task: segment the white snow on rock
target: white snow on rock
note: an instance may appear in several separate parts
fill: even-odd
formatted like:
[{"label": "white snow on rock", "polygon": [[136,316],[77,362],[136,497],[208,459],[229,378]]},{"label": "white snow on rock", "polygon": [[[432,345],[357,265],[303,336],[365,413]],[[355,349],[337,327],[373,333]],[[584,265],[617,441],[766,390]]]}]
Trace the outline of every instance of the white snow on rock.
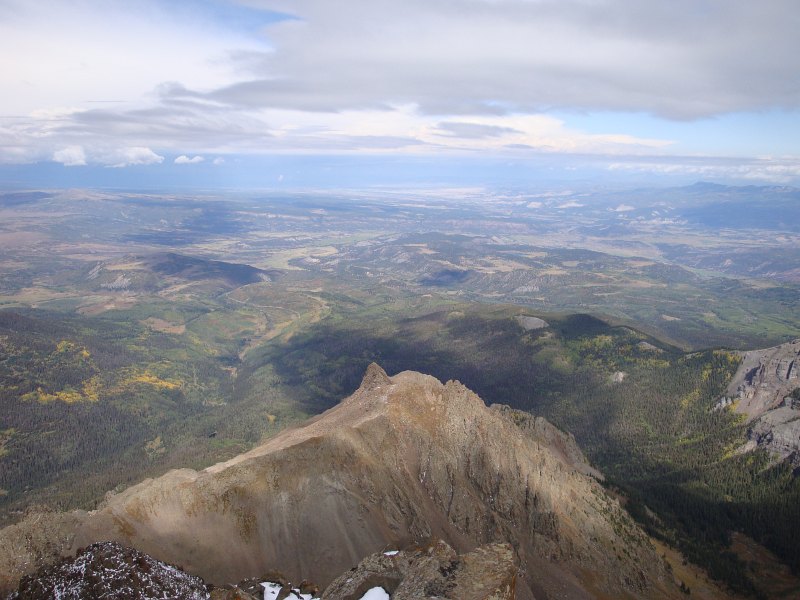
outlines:
[{"label": "white snow on rock", "polygon": [[276,600],[279,594],[283,587],[279,584],[271,582],[265,582],[260,584],[264,589],[263,600]]},{"label": "white snow on rock", "polygon": [[376,587],[369,590],[362,596],[360,600],[390,600],[390,595],[381,587]]},{"label": "white snow on rock", "polygon": [[[264,590],[263,600],[276,600],[280,594],[283,588],[281,584],[273,582],[262,582],[261,585]],[[302,594],[299,589],[293,588],[287,598],[289,600],[319,600],[318,598],[314,598],[311,594]]]}]

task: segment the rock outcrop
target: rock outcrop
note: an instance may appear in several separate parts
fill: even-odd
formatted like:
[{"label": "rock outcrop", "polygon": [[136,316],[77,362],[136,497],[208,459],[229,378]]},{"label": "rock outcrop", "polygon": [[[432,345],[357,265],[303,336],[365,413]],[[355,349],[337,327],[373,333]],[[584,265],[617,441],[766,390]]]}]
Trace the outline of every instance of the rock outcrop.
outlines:
[{"label": "rock outcrop", "polygon": [[765,449],[782,460],[787,460],[800,467],[800,410],[789,405],[785,405],[768,411],[754,422],[747,433],[751,441],[755,442],[757,446]]},{"label": "rock outcrop", "polygon": [[544,320],[540,318],[531,316],[520,315],[516,317],[516,319],[520,326],[527,331],[543,329],[549,327],[549,324]]},{"label": "rock outcrop", "polygon": [[743,360],[727,389],[727,396],[720,401],[720,407],[731,406],[738,412],[746,415],[750,425],[748,436],[751,442],[745,449],[759,447],[767,450],[780,459],[800,464],[800,370],[800,339],[768,349],[750,351],[743,354]]},{"label": "rock outcrop", "polygon": [[296,582],[308,578],[324,587],[365,557],[388,547],[402,548],[440,538],[461,554],[491,543],[509,543],[520,570],[516,582],[516,598],[681,598],[649,539],[599,483],[572,439],[543,421],[503,407],[487,408],[481,399],[458,382],[442,383],[430,376],[408,371],[389,377],[379,366],[371,365],[359,390],[335,407],[295,429],[285,431],[247,453],[199,472],[179,469],[110,497],[99,511],[71,514],[69,531],[57,528],[58,538],[44,535],[35,544],[18,538],[42,526],[28,522],[0,531],[0,573],[8,573],[6,584],[13,584],[47,555],[41,548],[68,554],[97,540],[113,539],[175,564],[215,585],[238,581],[275,569]]},{"label": "rock outcrop", "polygon": [[439,541],[427,547],[412,550],[381,552],[373,554],[362,560],[354,570],[349,571],[332,582],[323,595],[321,600],[360,600],[368,590],[380,587],[391,595],[392,600],[413,600],[430,597],[452,600],[514,600],[517,571],[513,549],[509,544],[489,544],[460,556],[446,543]]},{"label": "rock outcrop", "polygon": [[800,386],[800,339],[771,348],[745,352],[742,357],[742,363],[728,386],[727,395],[736,401],[736,410],[748,416],[748,420],[754,420],[769,410],[777,408],[783,404],[785,399],[792,391]]}]

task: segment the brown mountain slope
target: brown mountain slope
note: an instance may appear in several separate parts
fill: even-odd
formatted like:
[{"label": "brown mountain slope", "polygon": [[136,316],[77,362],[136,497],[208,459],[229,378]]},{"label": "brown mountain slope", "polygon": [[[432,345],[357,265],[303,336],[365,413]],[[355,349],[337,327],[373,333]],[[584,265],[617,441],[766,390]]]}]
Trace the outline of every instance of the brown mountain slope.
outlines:
[{"label": "brown mountain slope", "polygon": [[332,409],[296,429],[286,431],[252,451],[200,472],[182,469],[142,483],[110,498],[99,511],[58,517],[49,534],[42,533],[42,523],[24,522],[0,532],[0,572],[17,578],[48,551],[68,553],[97,540],[114,539],[219,584],[277,569],[297,581],[305,577],[324,585],[372,552],[440,537],[461,552],[492,541],[511,542],[521,566],[517,598],[625,598],[682,597],[645,534],[588,473],[590,469],[570,437],[525,414],[502,407],[487,408],[476,395],[457,382],[442,383],[429,376],[407,371],[390,378],[376,365],[371,365],[359,390]]}]

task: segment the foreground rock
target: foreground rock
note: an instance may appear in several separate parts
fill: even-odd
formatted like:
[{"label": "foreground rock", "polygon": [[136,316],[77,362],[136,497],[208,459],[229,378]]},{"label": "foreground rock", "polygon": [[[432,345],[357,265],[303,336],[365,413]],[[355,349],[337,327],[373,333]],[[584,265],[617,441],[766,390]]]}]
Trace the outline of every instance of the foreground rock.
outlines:
[{"label": "foreground rock", "polygon": [[487,408],[479,397],[457,382],[442,383],[426,375],[406,371],[390,378],[376,365],[371,365],[359,390],[332,409],[296,429],[285,431],[248,453],[200,472],[182,469],[142,483],[110,498],[104,507],[91,513],[74,513],[51,528],[49,518],[30,519],[0,532],[0,569],[8,585],[56,552],[67,554],[98,539],[114,539],[184,568],[219,586],[276,569],[295,582],[307,577],[324,587],[365,557],[388,547],[403,548],[441,538],[461,554],[495,542],[510,543],[520,568],[516,589],[518,598],[625,598],[682,597],[648,539],[613,498],[600,486],[571,437],[528,415],[502,407]]},{"label": "foreground rock", "polygon": [[517,568],[512,547],[507,544],[490,544],[460,556],[447,544],[441,541],[424,548],[413,550],[375,553],[364,559],[354,571],[347,572],[332,583],[322,596],[322,600],[360,600],[368,590],[380,587],[391,595],[392,600],[412,600],[431,597],[453,600],[514,600]]},{"label": "foreground rock", "polygon": [[[17,591],[10,595],[8,600],[150,600],[169,598],[190,600],[320,600],[319,588],[306,582],[295,587],[277,572],[221,588],[213,588],[208,592],[202,580],[135,550],[112,542],[96,543],[79,552],[75,558],[62,560],[23,578]],[[513,550],[509,544],[490,544],[460,556],[444,542],[439,541],[423,548],[375,553],[367,557],[356,567],[337,578],[322,595],[321,600],[361,600],[371,594],[382,596],[390,593],[392,600],[412,600],[432,597],[455,600],[514,600],[517,568]]]},{"label": "foreground rock", "polygon": [[75,558],[62,561],[22,579],[17,591],[9,596],[9,600],[36,600],[51,599],[68,600],[147,600],[159,598],[179,598],[183,600],[207,600],[209,595],[202,580],[135,550],[112,542],[94,544],[77,554]]}]

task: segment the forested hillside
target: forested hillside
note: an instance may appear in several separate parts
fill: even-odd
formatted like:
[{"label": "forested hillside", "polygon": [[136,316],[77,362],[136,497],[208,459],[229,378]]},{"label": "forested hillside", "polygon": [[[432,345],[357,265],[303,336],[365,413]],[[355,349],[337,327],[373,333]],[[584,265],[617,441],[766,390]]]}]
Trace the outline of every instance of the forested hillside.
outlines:
[{"label": "forested hillside", "polygon": [[133,483],[150,474],[159,473],[170,467],[204,465],[244,451],[270,432],[306,414],[273,401],[272,382],[264,372],[248,384],[248,392],[236,393],[228,358],[196,337],[159,332],[139,324],[35,311],[0,311],[0,504],[2,520],[9,521],[17,511],[36,503],[58,508],[92,507],[108,490]]}]

